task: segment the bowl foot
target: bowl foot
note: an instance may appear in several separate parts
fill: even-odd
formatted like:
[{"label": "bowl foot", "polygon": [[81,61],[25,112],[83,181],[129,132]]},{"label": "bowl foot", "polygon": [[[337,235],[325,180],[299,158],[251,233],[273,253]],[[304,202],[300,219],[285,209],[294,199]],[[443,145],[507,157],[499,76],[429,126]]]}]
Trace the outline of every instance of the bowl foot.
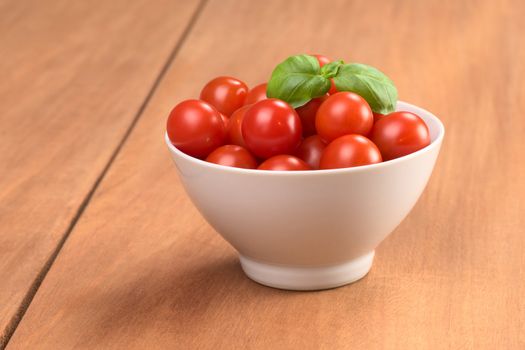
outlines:
[{"label": "bowl foot", "polygon": [[240,262],[243,270],[249,278],[261,284],[275,288],[291,290],[318,290],[334,288],[354,282],[364,277],[369,271],[372,265],[374,255],[374,251],[357,258],[334,266],[314,267],[297,267],[267,264],[256,261],[242,255],[240,255]]}]

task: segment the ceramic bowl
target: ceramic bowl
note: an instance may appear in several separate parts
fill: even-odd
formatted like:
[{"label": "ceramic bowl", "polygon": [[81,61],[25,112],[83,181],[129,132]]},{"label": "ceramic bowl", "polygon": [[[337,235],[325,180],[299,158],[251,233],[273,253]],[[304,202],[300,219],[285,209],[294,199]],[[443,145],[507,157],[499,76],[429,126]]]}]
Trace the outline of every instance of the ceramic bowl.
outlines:
[{"label": "ceramic bowl", "polygon": [[444,135],[444,126],[437,117],[425,110],[407,103],[399,102],[396,110],[410,111],[417,114],[424,120],[430,130],[431,144],[415,153],[382,163],[351,168],[310,171],[272,171],[252,170],[221,166],[203,161],[184,154],[173,146],[165,134],[165,139],[176,166],[179,177],[189,197],[211,226],[239,252],[241,265],[245,273],[256,282],[272,287],[295,290],[312,290],[332,288],[347,284],[364,277],[372,266],[375,248],[396,228],[412,209],[425,187],[434,167]]}]

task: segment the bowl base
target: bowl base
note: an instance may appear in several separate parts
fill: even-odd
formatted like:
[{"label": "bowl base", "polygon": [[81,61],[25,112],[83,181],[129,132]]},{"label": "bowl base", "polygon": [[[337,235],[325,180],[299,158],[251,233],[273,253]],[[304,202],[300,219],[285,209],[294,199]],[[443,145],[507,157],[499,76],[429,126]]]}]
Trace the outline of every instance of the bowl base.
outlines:
[{"label": "bowl base", "polygon": [[258,262],[240,254],[240,261],[242,268],[248,277],[258,283],[271,287],[289,290],[318,290],[334,288],[354,282],[364,277],[369,271],[372,265],[374,255],[374,251],[357,258],[337,265],[321,267],[299,267],[275,265]]}]

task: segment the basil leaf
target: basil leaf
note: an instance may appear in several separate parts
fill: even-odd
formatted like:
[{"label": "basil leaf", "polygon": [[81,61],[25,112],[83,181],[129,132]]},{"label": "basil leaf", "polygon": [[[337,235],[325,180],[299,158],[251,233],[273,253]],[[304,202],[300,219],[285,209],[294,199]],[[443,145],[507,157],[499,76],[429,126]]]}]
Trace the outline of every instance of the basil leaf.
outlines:
[{"label": "basil leaf", "polygon": [[313,98],[321,96],[327,93],[330,88],[330,80],[321,74],[319,63],[315,57],[308,55],[291,56],[276,66],[268,83],[267,90],[267,96],[271,98],[277,98],[289,103],[294,109],[305,104]]},{"label": "basil leaf", "polygon": [[334,77],[338,74],[339,68],[345,63],[341,60],[332,62],[326,64],[322,67],[320,72],[323,76],[327,78],[332,78]]},{"label": "basil leaf", "polygon": [[384,114],[392,113],[395,109],[398,96],[397,90],[391,79],[383,73],[375,68],[364,64],[352,63],[354,64],[346,64],[340,67],[338,72],[334,79],[335,84],[338,91],[350,91],[358,94],[366,100],[370,106],[373,112]]}]

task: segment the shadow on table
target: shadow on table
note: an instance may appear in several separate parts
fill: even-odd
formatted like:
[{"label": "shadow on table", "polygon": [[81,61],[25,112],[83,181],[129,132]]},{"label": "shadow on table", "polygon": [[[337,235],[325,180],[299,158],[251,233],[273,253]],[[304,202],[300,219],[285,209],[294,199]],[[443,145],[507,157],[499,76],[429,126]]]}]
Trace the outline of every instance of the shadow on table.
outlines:
[{"label": "shadow on table", "polygon": [[254,282],[244,275],[236,255],[228,254],[203,261],[197,265],[193,263],[185,265],[163,265],[153,259],[141,263],[140,271],[126,282],[117,284],[108,284],[109,289],[91,295],[84,306],[92,311],[90,328],[81,331],[82,336],[88,344],[95,331],[98,342],[115,337],[129,336],[146,332],[150,329],[155,332],[174,332],[178,338],[191,339],[192,334],[196,337],[203,327],[216,327],[224,318],[234,323],[243,322],[255,316],[255,310],[259,308],[280,310],[280,307],[275,305],[284,303],[291,298],[314,293],[284,291],[263,286]]}]

